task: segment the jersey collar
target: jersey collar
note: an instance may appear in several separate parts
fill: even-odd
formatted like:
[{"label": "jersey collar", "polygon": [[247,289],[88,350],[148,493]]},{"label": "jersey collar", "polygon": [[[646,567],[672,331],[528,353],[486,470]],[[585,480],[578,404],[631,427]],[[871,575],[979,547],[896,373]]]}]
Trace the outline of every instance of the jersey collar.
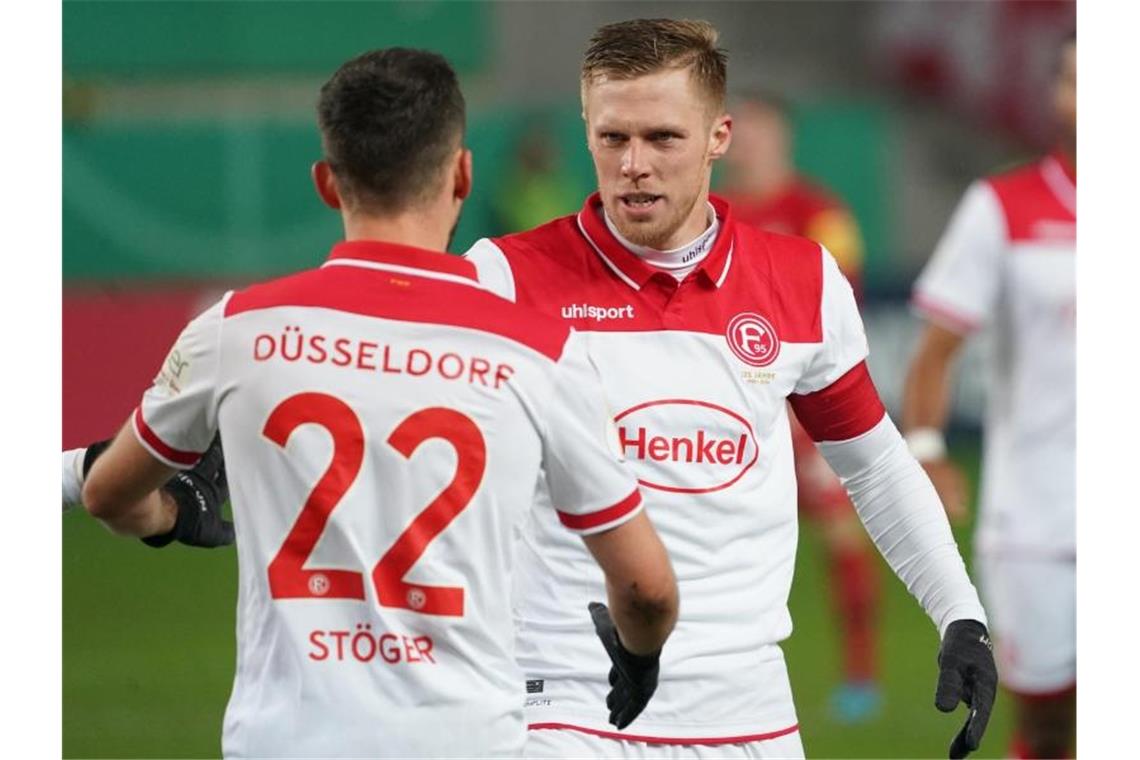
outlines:
[{"label": "jersey collar", "polygon": [[1040,165],[1041,174],[1047,186],[1060,203],[1075,217],[1077,209],[1075,167],[1061,151],[1057,150],[1046,156]]},{"label": "jersey collar", "polygon": [[[602,216],[602,204],[599,193],[595,192],[588,197],[577,217],[577,224],[582,234],[605,264],[623,281],[631,287],[639,290],[655,275],[663,271],[646,263],[617,240],[608,228]],[[692,275],[704,281],[706,285],[719,288],[723,284],[731,264],[734,241],[734,232],[728,204],[724,199],[710,194],[709,199],[720,222],[721,228],[711,250]]]},{"label": "jersey collar", "polygon": [[325,264],[347,265],[403,271],[414,274],[414,270],[427,275],[442,275],[449,279],[457,277],[477,281],[476,267],[469,261],[447,253],[387,242],[367,240],[342,241],[334,245]]}]

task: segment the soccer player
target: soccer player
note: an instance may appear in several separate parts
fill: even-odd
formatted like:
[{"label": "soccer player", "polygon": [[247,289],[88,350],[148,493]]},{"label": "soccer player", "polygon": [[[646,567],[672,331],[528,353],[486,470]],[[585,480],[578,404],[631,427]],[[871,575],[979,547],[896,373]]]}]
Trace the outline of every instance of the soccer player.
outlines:
[{"label": "soccer player", "polygon": [[397,48],[363,54],[342,66],[320,91],[319,118],[325,158],[313,167],[313,180],[322,199],[342,214],[346,238],[321,267],[230,293],[188,325],[127,426],[89,468],[81,492],[86,509],[121,534],[180,538],[180,508],[156,490],[172,473],[195,465],[219,432],[225,445],[239,551],[238,663],[224,724],[225,756],[505,756],[521,754],[525,735],[508,592],[514,572],[511,542],[529,508],[540,466],[551,491],[551,517],[601,565],[610,606],[581,603],[573,624],[604,634],[605,650],[594,642],[599,668],[608,650],[617,672],[608,703],[618,725],[633,719],[653,690],[659,653],[677,613],[676,585],[668,559],[643,509],[637,482],[606,437],[614,428],[582,338],[567,325],[503,300],[479,287],[472,264],[443,253],[472,183],[471,153],[462,146],[466,108],[454,73],[442,56]]},{"label": "soccer player", "polygon": [[[793,162],[791,125],[785,103],[777,96],[751,91],[733,101],[732,147],[725,156],[727,170],[725,196],[732,205],[737,222],[755,225],[770,231],[809,238],[827,248],[859,297],[862,270],[862,242],[858,226],[851,212],[835,195],[799,174]],[[846,724],[873,718],[880,708],[881,696],[876,683],[876,628],[878,617],[878,583],[874,554],[844,489],[794,415],[790,414],[800,514],[818,528],[827,560],[830,595],[840,628],[844,667],[844,682],[832,693],[831,710],[836,719]]]},{"label": "soccer player", "polygon": [[1075,615],[1075,426],[1076,41],[1065,43],[1053,95],[1059,138],[1056,151],[1019,169],[978,180],[968,189],[914,289],[913,304],[926,322],[906,379],[903,414],[907,441],[949,503],[962,501],[961,477],[947,457],[942,432],[947,416],[952,365],[967,337],[985,324],[993,329],[992,355],[989,359],[982,473],[975,545],[982,590],[993,621],[998,665],[1003,684],[1015,698],[1015,757],[1064,757],[1074,751],[1076,674]]},{"label": "soccer player", "polygon": [[795,480],[787,401],[839,476],[877,546],[932,620],[942,638],[936,705],[948,712],[963,698],[973,708],[951,747],[955,757],[979,746],[997,684],[982,608],[967,575],[936,493],[884,410],[864,364],[868,349],[852,291],[831,256],[816,242],[737,224],[728,203],[709,194],[712,164],[728,150],[733,119],[725,112],[726,61],[713,26],[700,21],[634,20],[600,27],[590,42],[581,71],[583,112],[599,188],[577,213],[522,233],[477,241],[467,255],[488,288],[560,318],[584,333],[618,429],[618,443],[636,470],[650,512],[674,563],[684,605],[662,661],[660,685],[652,703],[628,731],[614,731],[597,703],[607,687],[607,671],[590,657],[596,645],[574,613],[604,586],[585,552],[568,540],[548,509],[535,509],[521,539],[515,607],[519,626],[517,654],[527,679],[528,756],[680,757],[684,756],[795,757],[804,753],[780,642],[792,632],[787,605],[797,541]]}]

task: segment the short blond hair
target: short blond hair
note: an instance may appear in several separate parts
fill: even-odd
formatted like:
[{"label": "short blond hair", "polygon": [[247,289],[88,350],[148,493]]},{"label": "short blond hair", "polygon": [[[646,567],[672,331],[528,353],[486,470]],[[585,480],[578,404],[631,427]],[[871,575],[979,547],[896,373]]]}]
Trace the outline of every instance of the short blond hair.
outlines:
[{"label": "short blond hair", "polygon": [[583,60],[581,78],[583,91],[598,79],[632,79],[670,69],[690,69],[694,80],[715,110],[724,111],[726,103],[727,75],[727,52],[715,46],[720,35],[712,24],[704,20],[635,19],[601,26],[592,36]]}]

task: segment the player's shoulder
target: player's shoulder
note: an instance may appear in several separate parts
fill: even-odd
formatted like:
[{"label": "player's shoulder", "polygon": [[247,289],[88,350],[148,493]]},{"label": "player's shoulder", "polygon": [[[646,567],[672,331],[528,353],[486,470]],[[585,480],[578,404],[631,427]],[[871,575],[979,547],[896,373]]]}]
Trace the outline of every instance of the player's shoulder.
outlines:
[{"label": "player's shoulder", "polygon": [[741,263],[750,268],[770,269],[773,277],[781,281],[796,282],[802,275],[822,269],[821,245],[805,237],[770,231],[750,225],[737,224],[735,228],[738,245],[734,249],[738,248]]},{"label": "player's shoulder", "polygon": [[469,326],[521,344],[554,361],[559,361],[571,332],[570,326],[565,322],[542,313],[536,309],[512,301],[477,285],[455,284],[453,293],[454,301],[445,308],[464,314],[469,321]]},{"label": "player's shoulder", "polygon": [[554,276],[561,270],[580,271],[581,259],[589,253],[580,229],[577,213],[557,218],[529,230],[489,239],[501,251],[516,275],[525,275],[533,270],[536,275],[541,274],[544,278]]},{"label": "player's shoulder", "polygon": [[528,230],[491,238],[504,252],[535,255],[547,255],[552,243],[556,244],[578,236],[577,213],[559,217]]},{"label": "player's shoulder", "polygon": [[749,226],[736,226],[733,267],[740,267],[738,282],[743,284],[745,291],[742,296],[772,303],[782,328],[790,334],[818,335],[819,330],[819,316],[824,296],[825,264],[822,246],[806,238],[767,231]]},{"label": "player's shoulder", "polygon": [[998,167],[981,178],[983,182],[995,188],[1015,188],[1038,184],[1041,180],[1040,168],[1041,162],[1040,158],[1027,159],[1023,158]]},{"label": "player's shoulder", "polygon": [[297,300],[300,295],[313,288],[319,270],[309,269],[250,284],[243,288],[235,289],[225,301],[223,315],[229,317],[242,313],[288,304]]},{"label": "player's shoulder", "polygon": [[1004,217],[1008,235],[1012,240],[1041,237],[1039,226],[1053,222],[1073,223],[1075,203],[1075,184],[1065,174],[1065,170],[1053,155],[1021,163],[986,176],[978,183],[991,192],[991,196]]}]

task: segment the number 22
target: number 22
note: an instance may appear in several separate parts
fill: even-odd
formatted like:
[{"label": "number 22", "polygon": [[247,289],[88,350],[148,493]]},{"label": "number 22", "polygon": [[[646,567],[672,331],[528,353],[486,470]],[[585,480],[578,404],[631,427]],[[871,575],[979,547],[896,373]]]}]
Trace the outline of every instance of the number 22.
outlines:
[{"label": "number 22", "polygon": [[[304,423],[318,424],[331,434],[334,449],[329,466],[313,488],[295,522],[267,571],[272,598],[365,598],[363,574],[353,570],[304,567],[325,528],[333,510],[355,480],[363,464],[365,445],[364,431],[355,412],[344,401],[325,393],[307,392],[288,397],[271,412],[262,433],[283,449],[294,430]],[[456,472],[448,486],[419,513],[374,566],[371,575],[380,605],[436,615],[462,616],[464,612],[464,588],[409,584],[403,579],[429,545],[470,502],[485,473],[486,449],[482,433],[471,418],[453,409],[432,406],[410,414],[391,433],[386,442],[409,460],[420,444],[436,437],[450,442],[457,454]]]}]

